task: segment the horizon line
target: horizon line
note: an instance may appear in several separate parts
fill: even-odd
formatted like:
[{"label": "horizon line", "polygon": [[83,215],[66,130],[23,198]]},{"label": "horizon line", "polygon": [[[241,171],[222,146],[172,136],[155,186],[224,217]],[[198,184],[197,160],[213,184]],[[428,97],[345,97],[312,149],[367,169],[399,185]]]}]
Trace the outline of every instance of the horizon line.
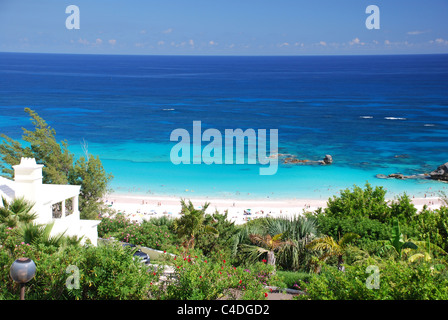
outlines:
[{"label": "horizon line", "polygon": [[299,54],[295,55],[291,54],[143,54],[121,53],[82,53],[60,52],[32,52],[10,51],[0,51],[0,54],[10,53],[11,54],[43,54],[66,55],[84,55],[107,56],[159,56],[182,57],[310,57],[337,56],[353,56],[351,57],[358,56],[412,56],[423,55],[427,56],[432,55],[448,55],[448,51],[447,53],[383,53],[347,54]]}]

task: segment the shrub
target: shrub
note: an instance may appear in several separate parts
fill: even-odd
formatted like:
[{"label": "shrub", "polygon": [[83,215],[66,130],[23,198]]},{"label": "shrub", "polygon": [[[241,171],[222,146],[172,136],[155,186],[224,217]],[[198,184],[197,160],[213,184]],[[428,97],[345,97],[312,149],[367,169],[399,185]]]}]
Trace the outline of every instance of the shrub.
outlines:
[{"label": "shrub", "polygon": [[321,215],[316,216],[316,222],[320,233],[325,234],[337,239],[342,235],[348,233],[354,233],[360,235],[361,239],[357,243],[366,242],[387,239],[390,233],[391,227],[388,225],[381,222],[364,217],[347,217],[343,219]]},{"label": "shrub", "polygon": [[236,233],[237,229],[234,223],[227,220],[228,215],[227,211],[223,214],[218,213],[220,212],[216,212],[211,215],[207,214],[204,221],[205,225],[210,226],[218,232],[219,236],[217,238],[214,234],[208,233],[202,233],[198,235],[197,239],[196,248],[201,249],[204,255],[209,255],[216,251],[224,252],[227,254],[231,254],[231,248],[233,241],[233,237]]},{"label": "shrub", "polygon": [[278,281],[277,277],[272,274],[273,267],[261,262],[255,264],[250,268],[235,267],[229,263],[227,259],[222,255],[220,260],[212,261],[196,251],[180,255],[172,260],[174,267],[177,280],[167,286],[166,290],[160,298],[165,299],[188,300],[213,300],[227,296],[234,299],[234,294],[238,293],[241,299],[265,299],[270,291],[264,287],[267,285],[273,285]]},{"label": "shrub", "polygon": [[[145,266],[133,258],[132,254],[120,246],[112,245],[93,247],[70,246],[63,249],[58,249],[41,245],[31,246],[21,244],[17,247],[18,251],[15,257],[1,247],[0,251],[0,296],[4,299],[17,299],[19,295],[19,287],[9,279],[9,267],[18,256],[27,256],[36,263],[36,275],[26,286],[26,298],[36,300],[47,300],[86,299],[93,300],[126,299],[133,299],[137,300],[148,299],[148,291],[151,284],[158,280],[160,272],[149,272]],[[79,271],[79,289],[70,289],[66,287],[67,279],[73,274],[67,273],[67,266],[76,266]]]},{"label": "shrub", "polygon": [[283,283],[285,287],[293,289],[300,290],[301,289],[300,284],[302,280],[305,283],[309,282],[309,280],[313,277],[313,273],[303,272],[279,271],[277,271],[278,276]]},{"label": "shrub", "polygon": [[156,225],[152,223],[152,220],[148,221],[144,221],[140,224],[133,222],[121,215],[118,215],[112,218],[103,218],[98,227],[98,231],[99,237],[103,237],[107,238],[112,236],[119,241],[126,242],[156,249],[165,249],[175,242],[176,240],[173,233],[171,232],[169,227],[165,224]]},{"label": "shrub", "polygon": [[430,242],[440,247],[446,251],[448,251],[448,207],[443,206],[439,209],[433,210],[429,210],[428,208],[424,208],[424,210],[416,216],[414,220],[416,225],[417,232],[423,240],[427,240],[429,238]]},{"label": "shrub", "polygon": [[114,235],[122,230],[128,226],[132,224],[132,222],[122,214],[118,214],[113,217],[103,217],[101,220],[100,224],[98,226],[98,236],[102,238],[106,238]]},{"label": "shrub", "polygon": [[138,260],[134,260],[130,250],[124,249],[120,246],[101,246],[96,248],[92,247],[86,249],[80,268],[81,272],[81,291],[75,291],[76,297],[84,299],[120,299],[135,300],[148,299],[148,291],[152,283],[158,281],[159,273],[154,273],[144,266]]},{"label": "shrub", "polygon": [[394,200],[390,204],[390,209],[389,214],[383,222],[392,220],[393,219],[397,219],[403,223],[408,222],[416,216],[417,212],[416,208],[411,201],[408,195],[405,193]]},{"label": "shrub", "polygon": [[355,217],[368,217],[382,221],[384,217],[388,215],[389,208],[385,199],[386,191],[381,187],[376,187],[373,189],[370,184],[366,183],[365,190],[357,186],[354,186],[353,190],[347,189],[341,191],[340,196],[335,196],[327,201],[327,206],[324,211],[327,216],[338,218]]},{"label": "shrub", "polygon": [[390,260],[381,262],[378,266],[379,270],[379,285],[378,289],[373,288],[369,289],[366,283],[371,283],[373,273],[366,272],[368,264],[347,266],[345,272],[338,271],[336,268],[324,265],[320,274],[315,275],[311,278],[309,283],[301,282],[301,286],[306,288],[307,295],[299,297],[300,299],[319,300],[437,300],[446,300],[448,297],[448,280],[446,268],[443,266],[437,270],[437,265],[426,263],[408,264],[402,261],[395,261]]},{"label": "shrub", "polygon": [[143,222],[140,227],[139,232],[139,239],[141,239],[140,244],[144,246],[156,249],[167,249],[168,246],[173,244],[176,240],[174,235],[166,225],[157,226],[152,224],[151,222]]}]

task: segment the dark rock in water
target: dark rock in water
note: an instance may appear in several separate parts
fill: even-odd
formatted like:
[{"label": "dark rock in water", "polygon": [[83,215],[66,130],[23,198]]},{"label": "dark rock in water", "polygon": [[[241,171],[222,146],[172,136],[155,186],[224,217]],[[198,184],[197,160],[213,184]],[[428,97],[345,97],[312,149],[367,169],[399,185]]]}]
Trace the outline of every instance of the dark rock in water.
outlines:
[{"label": "dark rock in water", "polygon": [[389,178],[402,179],[406,179],[407,177],[402,174],[398,173],[394,173],[396,174],[389,174],[388,178],[389,176]]},{"label": "dark rock in water", "polygon": [[448,181],[448,162],[446,163],[441,165],[435,170],[429,173],[430,178],[434,180]]},{"label": "dark rock in water", "polygon": [[402,180],[407,179],[428,179],[430,175],[426,174],[422,174],[408,175],[404,175],[400,173],[394,173],[392,174],[386,175],[382,174],[378,174],[377,173],[376,178],[381,179],[398,179]]},{"label": "dark rock in water", "polygon": [[325,155],[325,156],[323,160],[324,164],[332,164],[333,160],[331,155]]},{"label": "dark rock in water", "polygon": [[319,165],[324,165],[331,164],[333,161],[332,156],[327,154],[323,160],[314,161],[316,160],[301,159],[297,159],[295,156],[291,155],[289,155],[283,159],[283,164],[301,164],[316,165],[321,164]]}]

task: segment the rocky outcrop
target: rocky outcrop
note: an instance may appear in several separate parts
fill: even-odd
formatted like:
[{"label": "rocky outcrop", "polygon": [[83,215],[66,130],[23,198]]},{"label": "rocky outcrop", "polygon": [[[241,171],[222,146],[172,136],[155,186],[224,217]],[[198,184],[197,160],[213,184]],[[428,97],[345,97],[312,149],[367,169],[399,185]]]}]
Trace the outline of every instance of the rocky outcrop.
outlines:
[{"label": "rocky outcrop", "polygon": [[434,180],[448,181],[448,162],[446,163],[441,165],[435,170],[429,173],[429,177]]},{"label": "rocky outcrop", "polygon": [[376,178],[383,179],[397,179],[401,180],[408,179],[429,179],[429,175],[427,174],[406,175],[399,173],[394,173],[392,174],[386,175],[382,174],[378,174],[377,173]]},{"label": "rocky outcrop", "polygon": [[381,174],[377,174],[376,177],[380,179],[398,179],[402,180],[407,179],[429,179],[448,182],[448,162],[446,163],[441,165],[435,170],[429,173],[420,174],[412,175],[406,175],[399,173],[395,173],[387,175]]},{"label": "rocky outcrop", "polygon": [[326,155],[323,160],[318,160],[298,159],[295,156],[289,155],[283,159],[283,164],[313,164],[328,165],[333,163],[333,159],[331,155]]},{"label": "rocky outcrop", "polygon": [[404,175],[399,173],[396,173],[388,175],[388,178],[402,179],[406,179],[408,177]]}]

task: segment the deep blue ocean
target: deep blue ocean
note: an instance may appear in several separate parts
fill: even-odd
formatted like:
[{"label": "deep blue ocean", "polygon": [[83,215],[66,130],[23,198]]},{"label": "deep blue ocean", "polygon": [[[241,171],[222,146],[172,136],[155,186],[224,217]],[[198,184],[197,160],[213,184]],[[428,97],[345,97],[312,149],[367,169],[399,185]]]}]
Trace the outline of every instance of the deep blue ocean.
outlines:
[{"label": "deep blue ocean", "polygon": [[[22,133],[21,127],[32,128],[24,107],[34,109],[55,129],[59,140],[66,139],[76,156],[82,155],[81,143],[87,143],[89,153],[100,156],[106,169],[115,176],[111,186],[118,193],[175,195],[181,197],[204,196],[242,198],[250,197],[271,198],[327,198],[342,189],[368,183],[385,186],[390,197],[406,192],[417,197],[447,188],[447,184],[422,180],[379,180],[375,175],[395,173],[412,174],[429,172],[448,160],[448,55],[248,57],[216,56],[126,56],[0,53],[0,131],[18,140]],[[183,128],[191,132],[193,121],[201,121],[203,130],[214,127],[224,133],[224,129],[278,129],[279,153],[293,155],[300,159],[320,160],[327,154],[332,155],[334,162],[331,166],[279,164],[277,174],[270,176],[259,175],[259,164],[224,165],[188,164],[173,165],[170,160],[170,150],[176,143],[169,140],[173,129]]]}]

